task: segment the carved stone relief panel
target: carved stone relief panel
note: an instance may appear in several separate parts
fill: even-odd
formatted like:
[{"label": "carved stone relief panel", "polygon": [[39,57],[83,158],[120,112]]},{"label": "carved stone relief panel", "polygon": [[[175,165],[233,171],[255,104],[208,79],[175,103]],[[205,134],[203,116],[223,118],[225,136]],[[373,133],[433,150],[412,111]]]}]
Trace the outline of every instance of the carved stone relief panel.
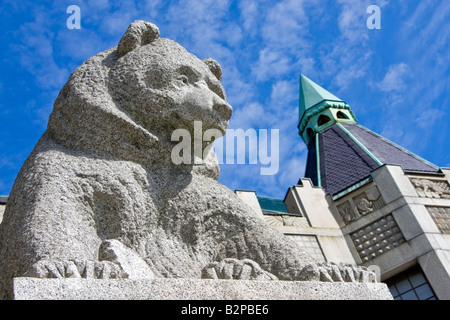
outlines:
[{"label": "carved stone relief panel", "polygon": [[441,233],[446,234],[450,234],[450,207],[435,207],[427,206],[427,209],[434,221]]},{"label": "carved stone relief panel", "polygon": [[386,205],[386,204],[377,187],[373,186],[372,188],[368,189],[356,196],[351,198],[347,201],[337,206],[339,212],[345,224],[347,224],[358,219],[362,216],[366,215],[381,208]]},{"label": "carved stone relief panel", "polygon": [[363,193],[355,197],[354,201],[360,215],[365,215],[369,213],[377,210],[381,208],[386,205],[386,204],[379,191],[376,186],[367,190]]},{"label": "carved stone relief panel", "polygon": [[390,214],[351,234],[352,239],[356,249],[362,261],[365,262],[370,260],[398,246],[406,241],[392,215]]},{"label": "carved stone relief panel", "polygon": [[360,217],[359,216],[352,207],[352,205],[350,201],[347,201],[337,206],[339,212],[345,224],[347,224],[352,221],[353,221]]},{"label": "carved stone relief panel", "polygon": [[445,180],[434,180],[422,178],[410,178],[410,180],[419,196],[419,197],[436,198],[446,199],[450,199],[450,187],[449,183]]}]

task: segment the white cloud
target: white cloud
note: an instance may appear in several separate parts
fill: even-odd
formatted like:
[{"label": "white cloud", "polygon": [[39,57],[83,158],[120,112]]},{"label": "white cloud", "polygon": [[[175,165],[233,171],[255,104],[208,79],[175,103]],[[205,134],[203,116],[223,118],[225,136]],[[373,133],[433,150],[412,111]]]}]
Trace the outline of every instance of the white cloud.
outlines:
[{"label": "white cloud", "polygon": [[342,6],[341,12],[338,17],[338,23],[339,29],[343,37],[352,42],[360,42],[368,38],[365,16],[366,18],[366,12],[368,5],[368,1],[352,0],[341,0],[337,2],[339,2]]},{"label": "white cloud", "polygon": [[297,84],[295,84],[291,81],[285,80],[280,80],[275,82],[272,86],[271,99],[271,104],[273,105],[280,106],[284,107],[285,104],[289,103],[294,100],[298,97],[298,91]]},{"label": "white cloud", "polygon": [[400,64],[391,65],[388,70],[381,82],[377,84],[377,87],[384,92],[403,91],[406,87],[405,80],[409,75],[411,71],[408,65],[404,63],[398,63]]},{"label": "white cloud", "polygon": [[[317,73],[316,64],[316,60],[312,57],[301,57],[296,63],[301,74],[308,75],[309,77],[313,77],[313,75]],[[298,78],[300,75],[299,73]]]},{"label": "white cloud", "polygon": [[302,45],[303,36],[307,33],[307,28],[309,24],[309,20],[304,7],[304,1],[296,0],[285,0],[277,3],[269,10],[262,28],[262,38],[273,47],[275,45],[284,49],[282,50],[298,50]]},{"label": "white cloud", "polygon": [[338,17],[338,25],[342,36],[349,41],[353,43],[356,43],[368,40],[370,31],[367,27],[366,22],[370,16],[367,12],[367,8],[371,5],[376,5],[382,9],[388,4],[388,0],[380,0],[376,1],[370,0],[339,0],[338,3],[341,4],[341,11]]},{"label": "white cloud", "polygon": [[241,13],[242,25],[246,33],[251,35],[251,36],[255,35],[258,28],[258,22],[260,19],[260,12],[258,6],[259,1],[245,0],[247,1],[242,1],[238,3]]},{"label": "white cloud", "polygon": [[239,129],[238,128],[244,129],[258,127],[261,123],[261,119],[266,117],[267,115],[264,108],[260,103],[256,102],[251,103],[247,104],[234,111],[234,113],[231,119],[229,128]]},{"label": "white cloud", "polygon": [[450,1],[432,1],[424,0],[411,7],[410,2],[406,1],[403,10],[404,22],[399,25],[395,39],[397,46],[393,46],[391,50],[398,62],[390,66],[382,80],[373,87],[384,92],[384,98],[380,102],[384,114],[383,119],[390,123],[391,128],[384,129],[395,142],[407,148],[411,148],[423,157],[429,159],[443,154],[442,143],[435,143],[440,139],[445,142],[444,137],[449,128],[448,122],[444,121],[446,114],[445,106],[449,87],[447,79],[450,68],[450,59],[448,48],[450,44],[450,33],[447,18],[450,12]]},{"label": "white cloud", "polygon": [[290,72],[292,67],[292,63],[290,57],[286,56],[284,52],[274,51],[270,48],[266,48],[260,51],[258,61],[254,64],[256,65],[252,68],[252,72],[255,76],[257,81],[262,81],[267,80],[271,78],[285,75]]},{"label": "white cloud", "polygon": [[12,44],[10,48],[14,53],[19,55],[19,61],[22,67],[27,70],[36,77],[37,82],[43,89],[53,89],[62,86],[67,79],[70,71],[63,67],[56,64],[54,57],[53,45],[54,33],[49,25],[46,24],[44,12],[37,12],[35,16],[35,21],[23,24],[20,29],[21,39],[21,43]]},{"label": "white cloud", "polygon": [[280,163],[280,167],[286,168],[281,173],[278,179],[280,185],[284,187],[286,192],[289,187],[297,184],[301,177],[305,177],[304,176],[306,164],[306,157],[302,157],[300,153],[294,153],[289,157],[284,159]]},{"label": "white cloud", "polygon": [[340,66],[342,70],[335,75],[336,80],[336,84],[340,89],[340,91],[350,88],[354,82],[367,77],[368,72],[371,65],[372,52],[368,51],[362,50],[358,53],[359,50],[353,48],[346,50],[345,48],[339,57]]},{"label": "white cloud", "polygon": [[444,111],[434,108],[426,106],[425,106],[424,110],[420,113],[418,117],[414,121],[417,126],[422,129],[428,129],[435,126],[437,121],[438,121],[443,118],[446,114]]}]

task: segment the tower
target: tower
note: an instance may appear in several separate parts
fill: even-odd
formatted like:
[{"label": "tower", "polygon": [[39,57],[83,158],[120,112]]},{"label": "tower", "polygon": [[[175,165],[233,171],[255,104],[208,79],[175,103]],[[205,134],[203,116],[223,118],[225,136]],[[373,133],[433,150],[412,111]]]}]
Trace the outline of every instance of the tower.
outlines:
[{"label": "tower", "polygon": [[[286,207],[292,211],[297,207],[302,215],[306,216],[311,226],[317,230],[322,226],[334,228],[332,224],[337,223],[347,245],[334,246],[333,250],[349,249],[356,263],[378,269],[381,279],[387,282],[395,299],[450,299],[450,182],[450,169],[440,168],[359,124],[350,107],[342,100],[301,74],[300,81],[299,122],[298,129],[300,135],[308,147],[308,153],[305,179],[300,179],[297,186],[290,188],[285,199]],[[318,241],[324,251],[330,246],[326,238],[317,233]],[[319,205],[319,189],[329,206]],[[421,279],[416,285],[414,279]]]}]

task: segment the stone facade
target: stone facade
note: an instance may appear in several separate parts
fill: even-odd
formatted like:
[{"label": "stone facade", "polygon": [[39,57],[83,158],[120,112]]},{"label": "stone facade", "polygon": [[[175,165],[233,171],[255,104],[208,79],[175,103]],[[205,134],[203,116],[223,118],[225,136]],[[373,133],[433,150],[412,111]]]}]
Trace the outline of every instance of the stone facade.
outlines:
[{"label": "stone facade", "polygon": [[406,241],[403,236],[395,220],[391,214],[390,214],[352,233],[351,236],[354,245],[363,263],[375,258],[390,250],[391,250],[400,245]]},{"label": "stone facade", "polygon": [[446,234],[450,234],[450,207],[449,207],[427,206],[427,209],[434,221],[441,233]]}]

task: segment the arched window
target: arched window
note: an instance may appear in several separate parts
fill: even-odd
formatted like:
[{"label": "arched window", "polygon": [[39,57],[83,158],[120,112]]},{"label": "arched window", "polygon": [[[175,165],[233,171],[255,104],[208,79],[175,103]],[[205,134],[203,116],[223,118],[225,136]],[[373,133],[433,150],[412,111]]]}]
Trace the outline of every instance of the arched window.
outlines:
[{"label": "arched window", "polygon": [[311,138],[312,138],[314,134],[314,131],[310,128],[307,129],[307,133],[310,139]]},{"label": "arched window", "polygon": [[321,126],[329,122],[330,120],[331,119],[327,116],[323,115],[321,115],[318,120],[318,126]]},{"label": "arched window", "polygon": [[349,119],[349,118],[346,114],[341,111],[337,112],[337,118],[340,119]]}]

